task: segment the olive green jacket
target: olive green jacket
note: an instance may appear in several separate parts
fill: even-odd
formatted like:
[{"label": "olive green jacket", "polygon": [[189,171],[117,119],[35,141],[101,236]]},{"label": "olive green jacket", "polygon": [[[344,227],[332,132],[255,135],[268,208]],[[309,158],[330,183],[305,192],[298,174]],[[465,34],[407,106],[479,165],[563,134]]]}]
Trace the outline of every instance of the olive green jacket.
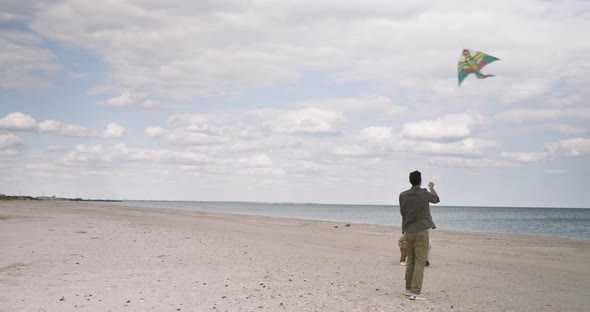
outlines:
[{"label": "olive green jacket", "polygon": [[400,212],[402,216],[402,233],[413,233],[428,229],[435,229],[436,227],[432,219],[430,211],[429,203],[438,203],[440,200],[438,196],[424,189],[422,189],[418,186],[412,186],[412,188],[399,194],[399,200]]}]

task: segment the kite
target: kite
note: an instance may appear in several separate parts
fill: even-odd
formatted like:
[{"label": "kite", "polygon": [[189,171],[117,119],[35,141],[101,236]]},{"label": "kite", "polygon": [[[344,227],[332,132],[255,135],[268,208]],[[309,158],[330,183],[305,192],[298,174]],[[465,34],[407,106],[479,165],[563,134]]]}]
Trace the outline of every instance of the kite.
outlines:
[{"label": "kite", "polygon": [[464,49],[458,63],[458,76],[459,86],[468,75],[474,73],[478,79],[483,79],[489,77],[494,77],[494,75],[486,75],[481,73],[481,69],[485,67],[486,65],[498,60],[498,58],[491,56],[481,52],[472,50]]}]

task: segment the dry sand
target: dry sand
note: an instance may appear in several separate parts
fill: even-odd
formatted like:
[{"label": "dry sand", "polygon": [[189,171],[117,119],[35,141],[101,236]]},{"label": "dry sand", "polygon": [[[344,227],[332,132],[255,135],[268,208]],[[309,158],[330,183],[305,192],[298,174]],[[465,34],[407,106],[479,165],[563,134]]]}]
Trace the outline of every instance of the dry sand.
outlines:
[{"label": "dry sand", "polygon": [[411,301],[403,295],[405,267],[399,265],[397,243],[400,232],[398,227],[355,224],[348,227],[340,223],[207,213],[173,210],[142,209],[84,203],[66,202],[9,201],[0,203],[0,311],[334,311],[587,311],[590,306],[590,241],[514,235],[454,232],[439,230],[431,231],[434,246],[431,267],[426,268],[423,293],[428,297],[428,301]]}]

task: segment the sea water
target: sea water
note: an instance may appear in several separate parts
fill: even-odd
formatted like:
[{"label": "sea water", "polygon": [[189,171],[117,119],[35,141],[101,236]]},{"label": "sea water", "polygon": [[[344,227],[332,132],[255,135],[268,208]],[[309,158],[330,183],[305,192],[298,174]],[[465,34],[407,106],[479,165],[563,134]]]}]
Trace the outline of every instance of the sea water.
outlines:
[{"label": "sea water", "polygon": [[[578,240],[590,240],[590,209],[580,208],[493,207],[442,206],[436,205],[431,205],[431,213],[434,221],[439,229],[466,231],[535,235],[574,238]],[[347,223],[359,223],[401,226],[401,217],[398,205],[354,205],[332,204],[292,203],[220,202],[186,201],[123,201],[111,204],[150,208],[177,209],[212,212],[253,215],[331,221]]]}]

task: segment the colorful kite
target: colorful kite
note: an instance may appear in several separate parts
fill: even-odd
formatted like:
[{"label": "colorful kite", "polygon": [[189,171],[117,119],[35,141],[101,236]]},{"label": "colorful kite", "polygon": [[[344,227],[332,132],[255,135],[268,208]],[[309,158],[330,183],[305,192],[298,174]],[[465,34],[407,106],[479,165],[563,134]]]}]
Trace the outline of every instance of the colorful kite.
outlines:
[{"label": "colorful kite", "polygon": [[498,58],[491,56],[481,52],[472,50],[464,49],[460,58],[458,65],[458,75],[459,87],[464,79],[470,74],[475,73],[478,79],[483,79],[489,77],[494,77],[494,75],[485,75],[481,73],[481,69],[485,67],[486,65],[498,60]]}]

